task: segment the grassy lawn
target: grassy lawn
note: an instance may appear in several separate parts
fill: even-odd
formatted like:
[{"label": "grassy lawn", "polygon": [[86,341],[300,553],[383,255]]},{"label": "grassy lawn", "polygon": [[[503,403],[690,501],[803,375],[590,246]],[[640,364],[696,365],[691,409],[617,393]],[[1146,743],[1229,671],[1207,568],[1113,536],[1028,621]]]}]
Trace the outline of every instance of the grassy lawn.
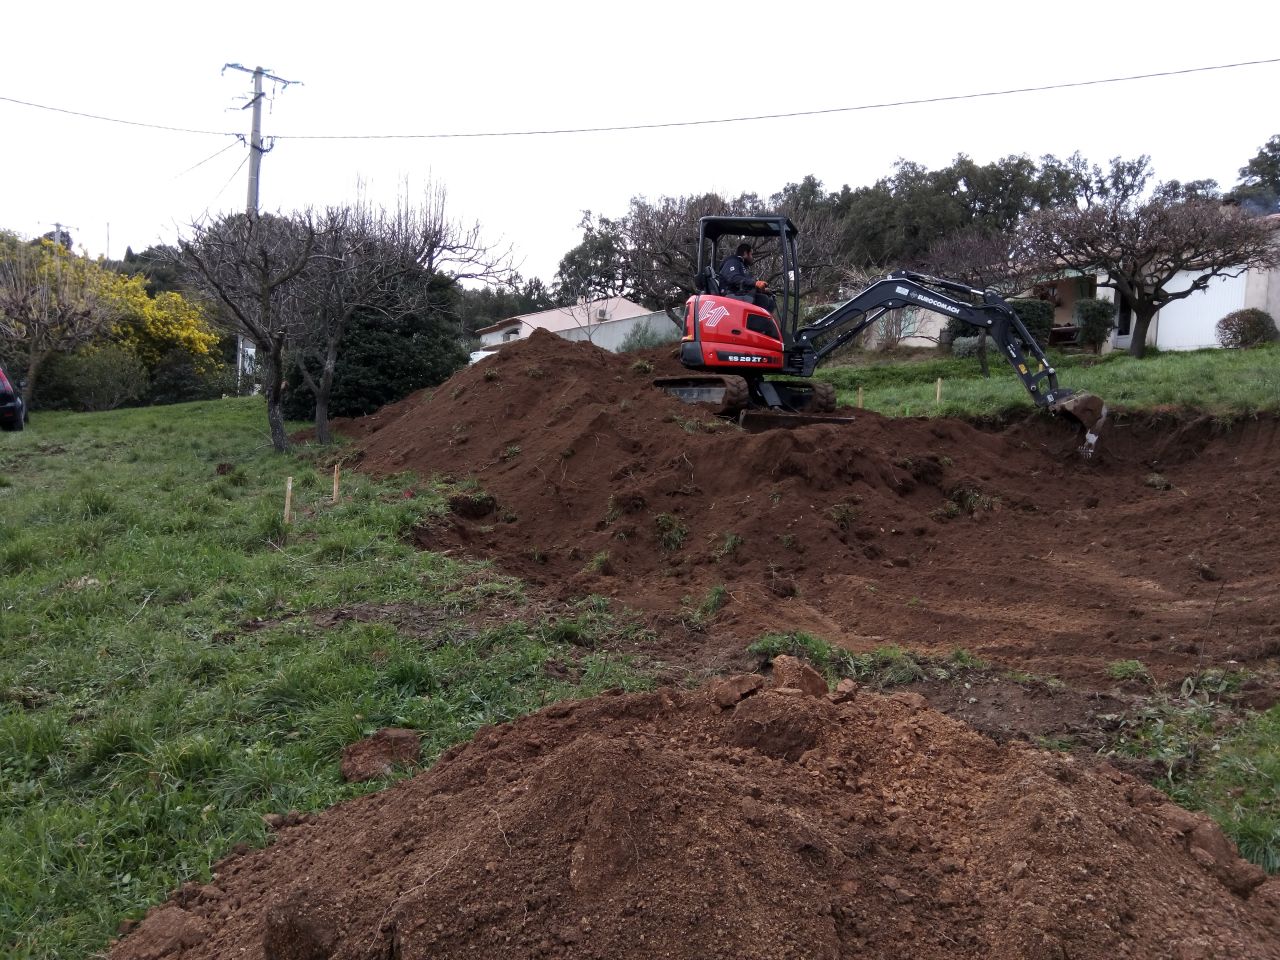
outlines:
[{"label": "grassy lawn", "polygon": [[[1121,352],[1102,356],[1050,353],[1061,386],[1095,393],[1115,409],[1187,408],[1221,416],[1280,411],[1280,344],[1251,350],[1211,350],[1167,352],[1136,360]],[[836,386],[841,403],[854,404],[859,386],[863,387],[865,407],[889,415],[995,416],[1032,408],[1032,402],[1011,368],[993,349],[989,356],[991,379],[982,379],[976,359],[929,358],[912,362],[860,363],[825,367],[818,375]],[[943,378],[942,404],[935,403],[937,378]]]},{"label": "grassy lawn", "polygon": [[[264,412],[256,399],[85,415],[39,413],[24,433],[0,435],[0,933],[0,956],[16,958],[80,958],[102,947],[123,915],[136,915],[185,880],[207,878],[210,865],[236,842],[264,843],[263,813],[320,808],[374,787],[346,785],[337,773],[341,747],[381,727],[401,724],[422,730],[427,760],[486,723],[505,721],[560,697],[589,695],[609,686],[643,686],[647,679],[617,657],[589,649],[602,634],[623,629],[597,600],[558,620],[542,617],[524,602],[520,585],[489,570],[413,549],[402,537],[421,518],[444,509],[441,488],[407,478],[381,483],[346,472],[340,505],[329,504],[331,473],[306,455],[276,457],[266,444]],[[285,475],[294,476],[296,521],[286,528],[281,516]],[[582,671],[577,685],[556,679],[548,660],[574,661]],[[375,604],[380,612],[358,619],[332,612]]]}]

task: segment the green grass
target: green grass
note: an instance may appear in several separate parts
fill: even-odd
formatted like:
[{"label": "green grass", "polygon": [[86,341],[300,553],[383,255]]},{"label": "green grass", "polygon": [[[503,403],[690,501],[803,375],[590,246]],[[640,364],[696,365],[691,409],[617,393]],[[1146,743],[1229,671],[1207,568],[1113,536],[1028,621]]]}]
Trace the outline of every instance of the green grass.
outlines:
[{"label": "green grass", "polygon": [[1106,669],[1107,676],[1118,681],[1132,681],[1144,683],[1150,683],[1152,679],[1145,665],[1137,660],[1130,659],[1110,662]]},{"label": "green grass", "polygon": [[1183,804],[1206,812],[1219,822],[1246,858],[1261,865],[1270,873],[1280,872],[1280,749],[1280,707],[1274,707],[1267,712],[1252,717],[1217,744],[1204,761],[1197,776],[1180,786],[1173,795]]},{"label": "green grass", "polygon": [[1280,871],[1280,727],[1280,705],[1266,712],[1250,714],[1240,721],[1218,697],[1233,686],[1233,677],[1219,674],[1186,679],[1177,694],[1161,690],[1142,707],[1119,720],[1109,750],[1156,765],[1160,771],[1156,784],[1181,805],[1210,814],[1239,848],[1242,855],[1272,873]]},{"label": "green grass", "polygon": [[[1249,350],[1210,350],[1166,352],[1136,360],[1121,352],[1101,356],[1050,353],[1061,386],[1097,394],[1115,408],[1138,410],[1185,408],[1225,416],[1280,412],[1280,348],[1280,344]],[[836,385],[841,404],[854,404],[859,386],[863,386],[865,407],[887,415],[999,416],[1031,408],[1032,402],[1012,368],[993,352],[990,359],[991,379],[981,378],[976,360],[945,358],[879,364],[834,366],[820,370],[818,376]],[[943,377],[943,403],[935,403],[936,380]]]},{"label": "green grass", "polygon": [[[480,566],[414,550],[404,535],[425,516],[442,511],[449,491],[402,476],[383,482],[344,472],[341,504],[329,504],[329,470],[305,452],[284,458],[270,452],[260,400],[234,400],[87,415],[43,413],[23,433],[0,436],[0,779],[0,956],[80,958],[102,947],[123,916],[136,916],[185,880],[207,878],[210,865],[237,842],[264,843],[263,813],[317,809],[377,787],[343,784],[337,770],[342,746],[385,725],[420,729],[428,760],[485,724],[510,720],[555,699],[648,683],[638,670],[598,647],[600,637],[628,629],[599,603],[550,623],[525,606],[521,585]],[[545,668],[550,661],[572,660],[581,679],[572,685]],[[294,524],[282,522],[284,477],[294,476]],[[331,616],[343,607],[376,611],[358,619]]]},{"label": "green grass", "polygon": [[854,653],[832,645],[823,639],[801,632],[784,634],[766,634],[748,647],[748,651],[768,662],[780,655],[788,655],[807,660],[831,682],[844,678],[851,678],[869,686],[881,689],[925,679],[931,676],[943,679],[950,677],[950,669],[938,663],[932,670],[926,669],[925,662],[897,646],[885,646],[866,653]]}]

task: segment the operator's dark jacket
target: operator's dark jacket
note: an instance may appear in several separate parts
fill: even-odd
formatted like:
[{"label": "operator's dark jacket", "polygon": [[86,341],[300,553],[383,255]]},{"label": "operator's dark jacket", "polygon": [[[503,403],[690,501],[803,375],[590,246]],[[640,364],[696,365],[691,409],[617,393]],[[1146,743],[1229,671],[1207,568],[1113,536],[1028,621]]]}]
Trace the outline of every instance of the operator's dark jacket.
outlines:
[{"label": "operator's dark jacket", "polygon": [[754,292],[756,278],[750,271],[741,257],[735,254],[725,259],[721,266],[719,273],[719,279],[723,293],[740,296]]}]

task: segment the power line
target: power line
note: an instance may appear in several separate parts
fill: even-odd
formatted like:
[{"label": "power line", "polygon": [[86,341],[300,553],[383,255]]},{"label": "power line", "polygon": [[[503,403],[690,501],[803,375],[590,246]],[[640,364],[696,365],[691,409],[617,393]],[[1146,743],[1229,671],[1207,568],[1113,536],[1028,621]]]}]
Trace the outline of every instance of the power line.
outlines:
[{"label": "power line", "polygon": [[239,137],[237,141],[229,144],[218,151],[179,173],[173,179],[177,179],[205,164],[238,145],[239,142],[243,142],[243,137]]},{"label": "power line", "polygon": [[24,106],[74,116],[108,122],[158,130],[204,135],[237,137],[239,134],[221,131],[187,128],[136,121],[110,117],[32,102],[4,96],[0,96],[0,100]]},{"label": "power line", "polygon": [[206,207],[206,212],[214,205],[243,168],[249,159],[249,154],[246,154],[232,174],[223,185],[218,192]]},{"label": "power line", "polygon": [[[390,134],[277,134],[272,139],[311,140],[413,140],[521,137],[651,130],[796,118],[904,107],[1096,86],[1280,63],[1280,58],[1266,59],[1125,76],[960,94],[811,110],[707,119],[604,126],[455,133]],[[0,96],[0,101],[86,118],[168,131],[218,136],[240,136],[234,133],[168,126],[113,118]]]}]

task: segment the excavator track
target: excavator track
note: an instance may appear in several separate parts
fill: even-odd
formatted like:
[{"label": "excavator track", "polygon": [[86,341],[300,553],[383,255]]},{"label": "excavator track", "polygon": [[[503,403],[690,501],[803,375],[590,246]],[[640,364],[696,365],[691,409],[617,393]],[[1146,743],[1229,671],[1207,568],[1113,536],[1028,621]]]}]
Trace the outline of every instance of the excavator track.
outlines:
[{"label": "excavator track", "polygon": [[744,377],[708,374],[655,379],[654,386],[685,402],[702,406],[721,416],[732,417],[745,429],[751,432],[792,428],[820,423],[848,424],[854,418],[833,416],[837,401],[834,385],[821,381],[769,380],[786,404],[783,409],[772,409],[752,403],[750,384]]},{"label": "excavator track", "polygon": [[738,376],[709,374],[705,375],[692,374],[688,376],[656,378],[653,382],[654,386],[684,402],[702,406],[719,415],[732,416],[746,409],[750,401],[750,391],[746,379]]}]

